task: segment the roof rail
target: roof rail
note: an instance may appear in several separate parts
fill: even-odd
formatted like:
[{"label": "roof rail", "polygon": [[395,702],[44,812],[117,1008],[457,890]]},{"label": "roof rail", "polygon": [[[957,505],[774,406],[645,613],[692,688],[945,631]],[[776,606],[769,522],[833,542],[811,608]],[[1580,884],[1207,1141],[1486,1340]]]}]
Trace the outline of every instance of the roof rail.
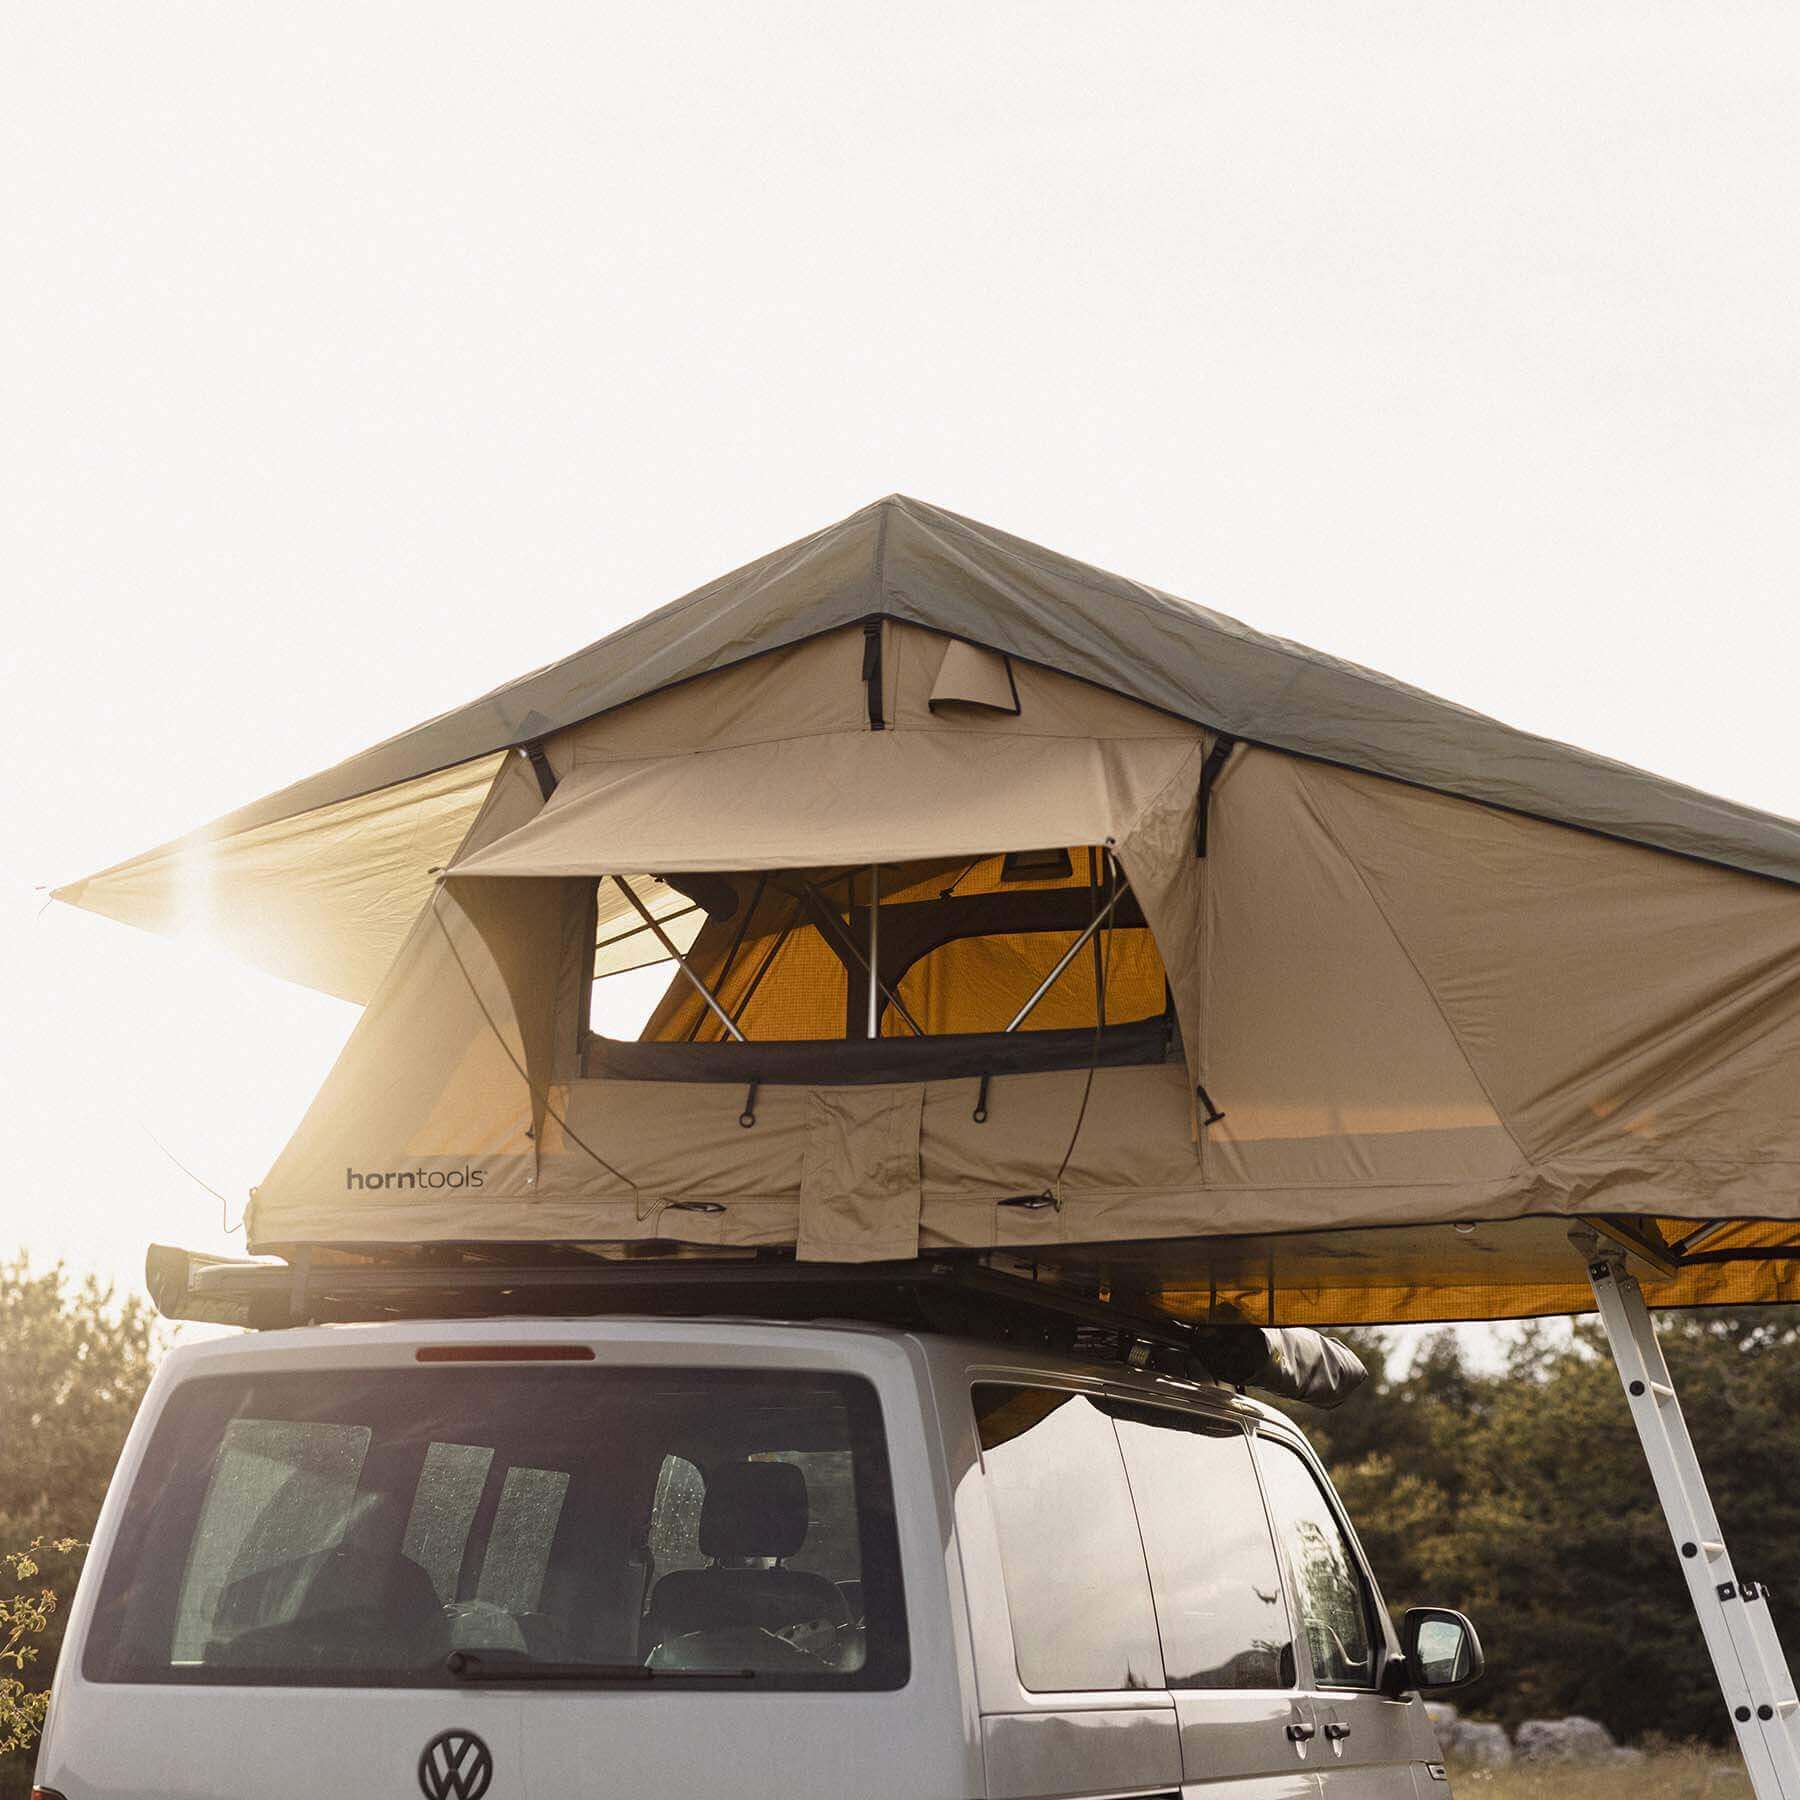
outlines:
[{"label": "roof rail", "polygon": [[850,1264],[801,1263],[788,1252],[735,1257],[610,1257],[576,1245],[437,1245],[364,1254],[327,1246],[300,1246],[286,1263],[225,1258],[153,1244],[146,1260],[146,1284],[159,1311],[167,1318],[269,1329],[311,1323],[518,1315],[761,1313],[779,1317],[868,1316],[882,1322],[927,1323],[975,1304],[998,1311],[1018,1329],[1022,1319],[1133,1334],[1144,1342],[1186,1352],[1195,1346],[1195,1328],[1144,1305],[1135,1307],[987,1267],[984,1252],[952,1253],[908,1261]]},{"label": "roof rail", "polygon": [[782,1319],[852,1319],[1040,1347],[1087,1360],[1237,1387],[1255,1386],[1285,1398],[1334,1407],[1362,1381],[1364,1372],[1353,1352],[1305,1328],[1270,1330],[1241,1321],[1192,1325],[1162,1313],[1144,1296],[1086,1295],[1068,1286],[990,1267],[990,1252],[961,1252],[902,1262],[867,1264],[801,1264],[788,1253],[757,1252],[737,1257],[609,1257],[577,1245],[483,1245],[437,1245],[361,1257],[332,1246],[299,1247],[290,1263],[226,1259],[153,1244],[145,1275],[153,1300],[165,1317],[263,1330],[318,1323],[518,1316],[759,1316]]}]

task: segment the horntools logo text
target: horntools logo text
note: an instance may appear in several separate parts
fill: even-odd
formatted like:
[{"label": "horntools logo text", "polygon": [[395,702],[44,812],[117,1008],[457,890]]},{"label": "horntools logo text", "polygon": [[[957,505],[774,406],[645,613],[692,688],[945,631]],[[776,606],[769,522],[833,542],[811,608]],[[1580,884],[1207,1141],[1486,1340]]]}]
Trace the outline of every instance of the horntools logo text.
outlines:
[{"label": "horntools logo text", "polygon": [[346,1168],[346,1189],[478,1189],[482,1187],[487,1172],[466,1167],[461,1169],[443,1170],[362,1171]]}]

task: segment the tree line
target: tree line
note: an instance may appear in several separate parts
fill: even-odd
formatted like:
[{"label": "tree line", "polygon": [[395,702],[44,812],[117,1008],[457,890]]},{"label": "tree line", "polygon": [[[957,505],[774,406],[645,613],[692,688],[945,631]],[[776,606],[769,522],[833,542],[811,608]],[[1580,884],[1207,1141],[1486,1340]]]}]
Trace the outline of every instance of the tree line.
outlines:
[{"label": "tree line", "polygon": [[[1451,1332],[1431,1335],[1402,1367],[1381,1332],[1347,1333],[1372,1369],[1369,1384],[1333,1415],[1294,1409],[1331,1469],[1393,1609],[1428,1602],[1456,1606],[1475,1618],[1488,1654],[1488,1674],[1463,1709],[1505,1723],[1578,1713],[1601,1719],[1622,1741],[1652,1736],[1725,1742],[1730,1732],[1621,1391],[1595,1324],[1524,1326],[1498,1367],[1472,1364]],[[55,1540],[89,1538],[122,1443],[164,1342],[150,1308],[96,1284],[17,1263],[0,1267],[0,1556],[43,1542],[28,1580],[0,1561],[0,1647],[8,1642],[7,1622],[53,1603],[16,1641],[37,1656],[0,1662],[0,1746],[10,1717],[26,1724],[52,1673],[78,1550],[59,1556]],[[1662,1314],[1658,1323],[1739,1574],[1765,1582],[1792,1655],[1800,1641],[1800,1315],[1783,1308]],[[23,1775],[20,1757],[0,1753],[0,1797]]]},{"label": "tree line", "polygon": [[[1458,1701],[1466,1712],[1507,1724],[1578,1714],[1600,1719],[1624,1742],[1653,1737],[1726,1743],[1732,1734],[1648,1469],[1597,1322],[1525,1326],[1499,1367],[1473,1367],[1450,1332],[1430,1336],[1403,1372],[1389,1369],[1389,1343],[1376,1333],[1348,1334],[1371,1365],[1371,1384],[1334,1414],[1295,1413],[1326,1459],[1393,1610],[1428,1603],[1456,1606],[1475,1619],[1487,1654],[1487,1677]],[[1656,1323],[1739,1577],[1763,1582],[1790,1658],[1800,1652],[1800,1314],[1791,1308],[1660,1313]]]}]

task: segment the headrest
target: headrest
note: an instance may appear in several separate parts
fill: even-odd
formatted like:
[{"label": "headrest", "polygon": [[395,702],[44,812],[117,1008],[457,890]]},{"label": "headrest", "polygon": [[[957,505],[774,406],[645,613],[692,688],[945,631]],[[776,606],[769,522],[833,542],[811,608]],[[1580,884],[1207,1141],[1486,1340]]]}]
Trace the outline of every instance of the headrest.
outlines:
[{"label": "headrest", "polygon": [[804,1474],[797,1465],[780,1462],[747,1462],[722,1465],[709,1473],[699,1528],[699,1549],[707,1557],[787,1557],[802,1548],[810,1524],[809,1496]]}]

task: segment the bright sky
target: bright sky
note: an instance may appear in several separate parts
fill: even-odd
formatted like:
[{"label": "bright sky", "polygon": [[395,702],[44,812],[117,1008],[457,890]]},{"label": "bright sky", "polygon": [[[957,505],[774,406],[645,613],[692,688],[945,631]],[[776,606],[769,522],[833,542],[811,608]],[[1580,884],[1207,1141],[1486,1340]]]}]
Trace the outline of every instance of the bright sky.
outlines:
[{"label": "bright sky", "polygon": [[218,1204],[166,1160],[157,1140],[240,1210],[343,1042],[352,1009],[218,959],[43,902],[40,890],[147,847],[583,643],[722,570],[901,489],[1560,737],[1787,814],[1800,814],[1794,690],[1800,473],[1800,16],[1790,4],[1246,4],[1191,0],[865,5],[54,5],[11,6],[1,33],[0,771],[9,799],[0,863],[0,1240],[136,1283],[150,1238],[223,1249]]}]

